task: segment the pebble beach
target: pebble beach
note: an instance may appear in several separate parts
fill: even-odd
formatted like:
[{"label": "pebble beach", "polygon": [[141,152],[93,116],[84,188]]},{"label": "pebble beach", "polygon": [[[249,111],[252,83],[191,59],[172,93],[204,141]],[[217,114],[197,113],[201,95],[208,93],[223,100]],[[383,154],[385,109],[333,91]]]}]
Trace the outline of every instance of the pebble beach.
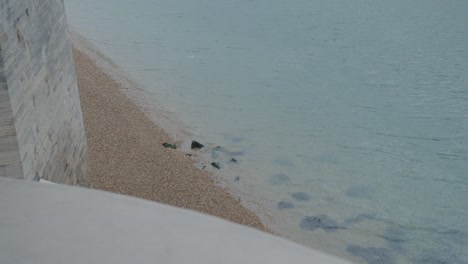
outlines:
[{"label": "pebble beach", "polygon": [[208,171],[204,171],[196,167],[191,157],[177,149],[166,148],[162,145],[168,142],[175,143],[167,133],[155,125],[135,103],[119,90],[120,84],[115,81],[97,66],[95,62],[81,51],[74,49],[74,58],[89,152],[93,188],[154,201],[174,206],[193,210],[219,217],[230,221],[269,232],[268,228],[262,223],[256,214],[243,206],[240,201],[227,190],[219,185]]}]

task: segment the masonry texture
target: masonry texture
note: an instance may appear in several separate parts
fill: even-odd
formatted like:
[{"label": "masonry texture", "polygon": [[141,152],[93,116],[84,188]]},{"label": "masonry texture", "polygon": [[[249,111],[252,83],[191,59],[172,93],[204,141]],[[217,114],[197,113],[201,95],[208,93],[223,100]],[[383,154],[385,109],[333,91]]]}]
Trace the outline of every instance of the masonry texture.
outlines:
[{"label": "masonry texture", "polygon": [[88,154],[71,47],[70,43],[63,0],[0,0],[0,176],[37,180],[41,178],[59,183],[89,186]]}]

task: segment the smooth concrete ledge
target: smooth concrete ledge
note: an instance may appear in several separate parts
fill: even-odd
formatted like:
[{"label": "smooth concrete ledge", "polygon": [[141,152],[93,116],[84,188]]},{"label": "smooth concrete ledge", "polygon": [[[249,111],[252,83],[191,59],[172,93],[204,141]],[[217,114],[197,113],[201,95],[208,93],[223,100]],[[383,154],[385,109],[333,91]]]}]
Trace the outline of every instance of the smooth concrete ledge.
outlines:
[{"label": "smooth concrete ledge", "polygon": [[40,183],[49,184],[57,184],[50,181],[45,180],[42,178],[40,178],[38,182]]},{"label": "smooth concrete ledge", "polygon": [[304,247],[274,236],[252,229],[199,213],[134,198],[82,188],[50,184],[43,184],[0,177],[0,263],[24,264],[29,263],[46,263],[51,264],[74,263],[126,264],[133,263],[203,263],[207,264],[230,263],[316,263],[344,264],[349,262]]}]

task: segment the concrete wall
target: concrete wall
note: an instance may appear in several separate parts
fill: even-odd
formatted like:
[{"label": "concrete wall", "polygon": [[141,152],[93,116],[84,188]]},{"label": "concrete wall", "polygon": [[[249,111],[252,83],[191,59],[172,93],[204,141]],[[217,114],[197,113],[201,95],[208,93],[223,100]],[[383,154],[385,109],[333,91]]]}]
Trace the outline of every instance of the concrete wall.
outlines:
[{"label": "concrete wall", "polygon": [[59,183],[89,185],[88,159],[87,148],[74,66],[65,13],[63,0],[0,0],[0,167],[0,175],[31,180],[42,178]]}]

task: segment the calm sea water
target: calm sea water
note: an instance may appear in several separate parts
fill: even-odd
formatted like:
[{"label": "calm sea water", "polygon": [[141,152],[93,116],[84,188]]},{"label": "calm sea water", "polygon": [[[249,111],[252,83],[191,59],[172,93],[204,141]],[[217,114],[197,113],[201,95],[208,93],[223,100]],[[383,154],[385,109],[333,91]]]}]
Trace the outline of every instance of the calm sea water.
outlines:
[{"label": "calm sea water", "polygon": [[468,263],[468,0],[439,1],[435,0],[354,1],[338,0],[241,0],[237,1],[183,0],[164,1],[156,0],[67,0],[66,5],[71,26],[115,62],[154,96],[155,100],[185,123],[195,138],[208,146],[203,152],[207,160],[221,162],[220,178],[232,189],[265,213],[264,217],[281,235],[308,246],[361,263]]}]

